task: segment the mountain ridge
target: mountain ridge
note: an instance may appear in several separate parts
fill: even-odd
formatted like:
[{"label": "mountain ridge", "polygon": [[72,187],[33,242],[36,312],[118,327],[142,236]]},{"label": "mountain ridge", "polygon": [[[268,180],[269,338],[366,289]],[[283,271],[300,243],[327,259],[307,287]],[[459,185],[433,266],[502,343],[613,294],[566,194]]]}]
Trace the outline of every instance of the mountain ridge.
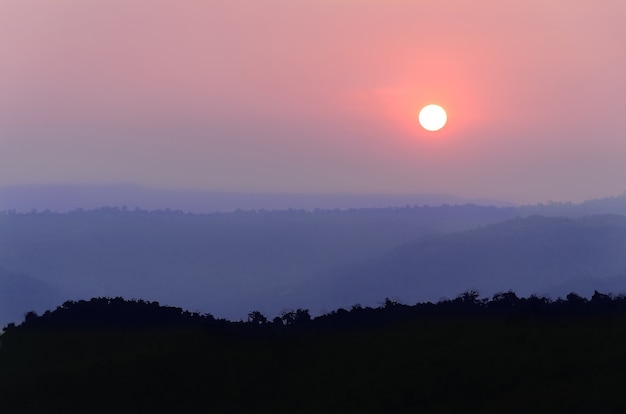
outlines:
[{"label": "mountain ridge", "polygon": [[618,214],[575,218],[532,216],[491,224],[476,229],[436,235],[399,246],[376,259],[325,275],[322,290],[333,292],[334,300],[324,304],[328,307],[358,303],[372,304],[382,295],[408,303],[437,300],[443,297],[455,296],[465,290],[475,289],[488,296],[500,291],[512,290],[527,295],[541,292],[555,296],[569,293],[557,287],[577,279],[601,280],[626,271],[626,217]]}]

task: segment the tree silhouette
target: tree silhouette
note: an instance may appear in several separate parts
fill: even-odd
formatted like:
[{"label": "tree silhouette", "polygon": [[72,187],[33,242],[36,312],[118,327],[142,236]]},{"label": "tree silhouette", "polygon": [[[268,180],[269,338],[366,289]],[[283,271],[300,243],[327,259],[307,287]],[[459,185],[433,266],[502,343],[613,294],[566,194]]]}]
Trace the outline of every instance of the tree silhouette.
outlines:
[{"label": "tree silhouette", "polygon": [[281,314],[281,319],[284,325],[292,325],[305,323],[310,321],[311,317],[308,309],[303,309],[299,308],[296,310],[284,310]]},{"label": "tree silhouette", "polygon": [[248,314],[248,322],[254,325],[263,325],[267,323],[268,323],[268,321],[267,317],[260,312],[258,311],[253,311]]},{"label": "tree silhouette", "polygon": [[31,322],[37,319],[38,318],[38,314],[34,311],[30,311],[26,313],[24,319],[26,323]]}]

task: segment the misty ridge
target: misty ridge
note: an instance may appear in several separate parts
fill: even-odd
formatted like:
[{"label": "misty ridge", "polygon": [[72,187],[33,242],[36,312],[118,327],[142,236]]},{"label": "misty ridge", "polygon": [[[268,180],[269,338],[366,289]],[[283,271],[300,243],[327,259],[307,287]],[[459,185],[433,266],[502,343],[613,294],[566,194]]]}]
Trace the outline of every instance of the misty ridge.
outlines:
[{"label": "misty ridge", "polygon": [[62,212],[5,210],[0,217],[0,324],[20,321],[28,310],[43,311],[64,302],[102,296],[149,299],[233,320],[242,319],[253,309],[272,316],[291,308],[309,308],[314,315],[356,304],[375,306],[387,297],[405,303],[436,301],[474,289],[486,296],[512,289],[520,295],[536,294],[556,298],[574,292],[588,297],[596,290],[618,294],[626,289],[626,196],[619,196],[577,204],[550,204],[518,207],[486,206],[473,204],[376,208],[328,209],[248,210],[201,214],[170,210],[149,210],[110,207]]}]

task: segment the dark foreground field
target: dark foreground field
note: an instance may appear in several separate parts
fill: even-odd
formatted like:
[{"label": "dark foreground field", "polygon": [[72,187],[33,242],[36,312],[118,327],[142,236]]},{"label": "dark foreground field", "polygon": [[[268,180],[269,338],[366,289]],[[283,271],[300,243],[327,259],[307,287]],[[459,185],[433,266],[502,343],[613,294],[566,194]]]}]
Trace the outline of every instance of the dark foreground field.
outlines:
[{"label": "dark foreground field", "polygon": [[[232,323],[143,302],[97,299],[88,302],[70,303],[38,318],[31,314],[23,325],[9,328],[1,338],[0,361],[0,399],[3,412],[84,412],[93,413],[132,412],[200,412],[213,413],[270,412],[316,413],[327,412],[419,413],[504,412],[534,413],[579,412],[622,412],[626,403],[623,393],[626,382],[626,314],[623,310],[623,299],[610,301],[604,296],[589,301],[573,296],[559,303],[536,299],[535,303],[502,296],[489,304],[470,295],[444,304],[407,307],[389,301],[378,309],[354,308],[309,320],[307,311],[287,313],[271,322],[263,323],[262,315],[251,315],[252,322]],[[117,310],[107,310],[117,301]]]}]

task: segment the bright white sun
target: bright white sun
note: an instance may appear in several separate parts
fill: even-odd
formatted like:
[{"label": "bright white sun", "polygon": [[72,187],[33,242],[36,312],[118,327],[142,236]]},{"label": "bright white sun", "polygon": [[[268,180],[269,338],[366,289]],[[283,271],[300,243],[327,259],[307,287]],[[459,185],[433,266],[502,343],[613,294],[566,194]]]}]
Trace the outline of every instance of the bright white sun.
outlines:
[{"label": "bright white sun", "polygon": [[419,122],[421,126],[425,129],[429,131],[435,131],[439,130],[445,126],[447,119],[447,115],[445,111],[440,105],[430,104],[421,109],[419,116]]}]

